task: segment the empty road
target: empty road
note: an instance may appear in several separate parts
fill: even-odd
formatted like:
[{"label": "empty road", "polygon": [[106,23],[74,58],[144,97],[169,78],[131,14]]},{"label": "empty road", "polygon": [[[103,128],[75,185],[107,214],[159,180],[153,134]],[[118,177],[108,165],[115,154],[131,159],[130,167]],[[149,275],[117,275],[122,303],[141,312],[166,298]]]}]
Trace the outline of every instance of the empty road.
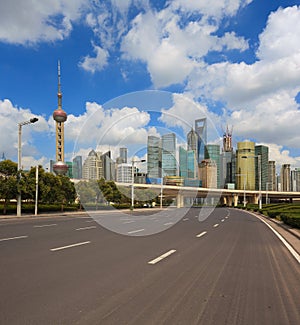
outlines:
[{"label": "empty road", "polygon": [[300,264],[267,226],[256,217],[241,210],[218,208],[205,220],[198,222],[198,209],[192,208],[183,216],[175,209],[160,214],[151,209],[141,214],[119,214],[115,212],[103,212],[93,218],[89,216],[73,217],[67,216],[17,220],[0,220],[0,324],[167,324],[231,324],[300,324]]}]

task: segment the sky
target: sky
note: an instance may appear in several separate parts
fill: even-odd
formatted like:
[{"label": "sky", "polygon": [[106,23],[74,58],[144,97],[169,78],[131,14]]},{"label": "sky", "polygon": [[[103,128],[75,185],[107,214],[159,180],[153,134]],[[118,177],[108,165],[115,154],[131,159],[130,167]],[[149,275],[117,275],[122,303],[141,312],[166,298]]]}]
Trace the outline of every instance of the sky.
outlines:
[{"label": "sky", "polygon": [[55,160],[55,124],[52,115],[57,106],[57,65],[60,60],[61,72],[62,106],[69,116],[65,125],[65,160],[69,161],[78,154],[85,157],[92,148],[101,151],[111,150],[114,158],[118,156],[119,147],[129,147],[129,156],[144,156],[148,135],[160,135],[171,132],[176,132],[178,145],[184,145],[186,135],[197,118],[208,117],[209,142],[218,143],[227,125],[233,129],[233,141],[235,148],[238,141],[250,140],[258,144],[268,145],[270,150],[270,160],[275,160],[278,166],[288,162],[292,168],[300,166],[300,1],[274,0],[168,0],[21,0],[0,1],[0,155],[17,162],[18,123],[37,116],[38,123],[22,126],[22,165],[24,169],[39,164],[47,168],[51,159]]}]

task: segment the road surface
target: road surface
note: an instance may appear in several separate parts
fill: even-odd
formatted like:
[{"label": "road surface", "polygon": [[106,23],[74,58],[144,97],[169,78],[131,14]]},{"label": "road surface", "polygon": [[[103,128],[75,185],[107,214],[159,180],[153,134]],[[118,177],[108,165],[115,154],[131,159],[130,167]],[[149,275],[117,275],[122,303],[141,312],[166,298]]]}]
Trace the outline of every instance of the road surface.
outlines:
[{"label": "road surface", "polygon": [[[267,226],[254,216],[237,209],[217,208],[206,220],[199,222],[197,209],[193,208],[179,220],[176,213],[155,214],[151,209],[139,217],[137,211],[134,215],[118,214],[113,212],[103,213],[94,219],[90,217],[70,217],[66,216],[46,218],[0,221],[0,324],[173,324],[252,324],[300,324],[300,265],[281,242]],[[119,234],[106,229],[103,225],[119,230],[124,234]],[[167,229],[161,232],[147,236],[154,229]]]}]

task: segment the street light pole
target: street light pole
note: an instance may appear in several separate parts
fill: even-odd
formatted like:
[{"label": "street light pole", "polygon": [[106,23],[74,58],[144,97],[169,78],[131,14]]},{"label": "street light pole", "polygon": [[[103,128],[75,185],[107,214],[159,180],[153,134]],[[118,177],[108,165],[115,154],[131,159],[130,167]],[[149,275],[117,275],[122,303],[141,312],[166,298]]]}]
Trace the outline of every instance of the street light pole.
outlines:
[{"label": "street light pole", "polygon": [[[21,153],[22,145],[22,126],[29,124],[34,123],[38,121],[38,118],[34,117],[27,121],[22,122],[18,123],[18,183],[20,183],[21,174],[22,164],[22,151]],[[20,217],[21,215],[21,193],[20,184],[19,184],[17,200],[17,216]]]}]

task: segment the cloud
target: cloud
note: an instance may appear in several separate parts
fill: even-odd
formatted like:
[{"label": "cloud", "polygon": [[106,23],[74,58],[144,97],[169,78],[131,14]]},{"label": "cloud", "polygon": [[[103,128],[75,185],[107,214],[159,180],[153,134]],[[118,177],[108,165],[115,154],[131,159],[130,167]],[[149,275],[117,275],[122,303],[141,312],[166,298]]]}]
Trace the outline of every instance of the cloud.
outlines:
[{"label": "cloud", "polygon": [[226,0],[228,1],[220,0],[210,1],[188,0],[173,0],[171,3],[171,7],[175,10],[180,10],[184,12],[189,12],[187,13],[196,12],[201,13],[201,14],[218,20],[225,16],[231,16],[235,15],[240,8],[245,6],[252,2],[252,0]]},{"label": "cloud", "polygon": [[26,121],[34,117],[38,117],[39,121],[31,125],[26,125],[22,126],[22,147],[22,165],[25,168],[29,168],[34,160],[33,156],[37,155],[38,151],[36,146],[36,142],[34,138],[34,133],[39,132],[48,132],[48,125],[44,117],[32,113],[29,109],[25,109],[12,106],[14,105],[7,99],[0,100],[0,127],[1,131],[0,146],[1,157],[3,152],[7,159],[17,161],[18,141],[18,123]]},{"label": "cloud", "polygon": [[94,57],[86,56],[79,64],[79,66],[85,70],[90,72],[95,73],[95,71],[100,71],[104,69],[107,64],[108,57],[109,55],[107,51],[102,48],[98,46],[93,45],[94,51],[97,55]]},{"label": "cloud", "polygon": [[135,17],[131,24],[131,28],[123,38],[121,44],[122,58],[129,60],[139,60],[146,63],[149,74],[155,87],[160,88],[179,83],[183,83],[186,79],[210,51],[234,50],[245,51],[248,47],[248,42],[241,37],[236,36],[234,32],[228,33],[218,36],[215,33],[219,27],[215,22],[210,21],[201,15],[195,20],[186,21],[185,17],[175,10],[173,4],[159,12],[151,11],[142,13]]},{"label": "cloud", "polygon": [[257,51],[257,57],[261,60],[266,60],[270,61],[277,60],[283,58],[289,57],[293,54],[299,52],[300,48],[300,6],[292,6],[294,7],[280,8],[275,12],[271,13],[268,19],[267,24],[265,29],[259,38],[260,43],[259,47]]},{"label": "cloud", "polygon": [[9,1],[1,1],[0,6],[0,41],[9,43],[22,44],[32,44],[37,42],[62,40],[68,36],[72,29],[72,23],[80,17],[81,11],[87,2],[83,0],[74,0],[70,1],[66,0],[45,0],[41,1],[29,0],[24,0],[20,1],[16,0],[11,0]]},{"label": "cloud", "polygon": [[[65,125],[65,135],[66,141],[76,141],[76,146],[80,147],[89,145],[108,145],[112,146],[121,144],[122,143],[134,144],[141,143],[146,143],[148,134],[146,127],[150,119],[149,113],[140,111],[134,107],[124,107],[120,109],[114,109],[104,110],[102,106],[94,102],[94,103],[86,102],[86,112],[80,116],[68,115],[68,119]],[[51,118],[48,123],[52,123]]]}]

